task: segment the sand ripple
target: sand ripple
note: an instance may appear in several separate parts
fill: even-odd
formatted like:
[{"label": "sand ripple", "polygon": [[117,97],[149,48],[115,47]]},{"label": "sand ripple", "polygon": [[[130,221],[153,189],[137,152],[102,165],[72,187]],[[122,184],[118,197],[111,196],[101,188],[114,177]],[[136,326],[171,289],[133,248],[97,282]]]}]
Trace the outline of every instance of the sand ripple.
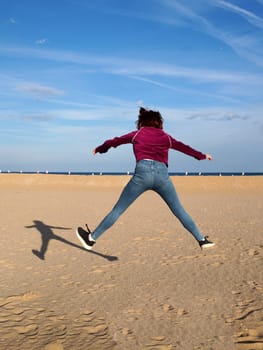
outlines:
[{"label": "sand ripple", "polygon": [[37,300],[32,301],[39,297],[30,293],[21,295],[11,296],[0,299],[1,310],[0,323],[0,349],[25,350],[56,350],[75,349],[73,350],[94,349],[102,350],[111,349],[115,349],[115,343],[109,334],[107,325],[104,319],[97,316],[94,311],[88,310],[81,313],[77,319],[73,321],[65,315],[58,315],[52,310],[40,307]]}]

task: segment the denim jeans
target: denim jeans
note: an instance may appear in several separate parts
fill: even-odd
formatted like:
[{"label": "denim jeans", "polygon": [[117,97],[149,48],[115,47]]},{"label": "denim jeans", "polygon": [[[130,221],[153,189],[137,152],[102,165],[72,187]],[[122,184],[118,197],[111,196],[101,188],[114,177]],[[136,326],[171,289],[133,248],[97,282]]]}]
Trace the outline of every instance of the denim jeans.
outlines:
[{"label": "denim jeans", "polygon": [[198,241],[202,240],[204,237],[201,233],[191,217],[189,215],[182,206],[179,199],[173,184],[168,174],[168,167],[163,163],[152,160],[142,160],[136,163],[135,173],[123,190],[117,202],[109,214],[105,217],[94,231],[93,230],[92,236],[96,241],[105,231],[111,227],[125,210],[143,193],[148,190],[152,190],[159,194],[166,203],[174,215],[179,219],[182,224],[195,238]]}]

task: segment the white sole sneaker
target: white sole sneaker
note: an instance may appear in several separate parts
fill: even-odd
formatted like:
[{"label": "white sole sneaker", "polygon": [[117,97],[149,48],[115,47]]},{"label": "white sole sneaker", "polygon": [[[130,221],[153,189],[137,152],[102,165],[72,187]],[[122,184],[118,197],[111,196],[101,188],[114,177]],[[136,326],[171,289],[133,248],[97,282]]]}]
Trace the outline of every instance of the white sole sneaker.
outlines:
[{"label": "white sole sneaker", "polygon": [[81,243],[84,248],[88,250],[92,250],[93,246],[96,242],[89,239],[90,232],[85,231],[82,227],[78,227],[76,230],[76,234]]}]

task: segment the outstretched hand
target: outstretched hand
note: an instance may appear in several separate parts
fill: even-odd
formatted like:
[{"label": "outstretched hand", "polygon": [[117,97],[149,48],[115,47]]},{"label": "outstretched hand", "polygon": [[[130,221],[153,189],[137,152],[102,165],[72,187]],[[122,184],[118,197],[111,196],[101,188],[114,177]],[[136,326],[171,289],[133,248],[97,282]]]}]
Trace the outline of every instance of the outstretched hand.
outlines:
[{"label": "outstretched hand", "polygon": [[97,153],[95,148],[92,152],[94,156],[96,153]]},{"label": "outstretched hand", "polygon": [[212,160],[213,159],[212,155],[208,154],[206,154],[206,159],[208,160]]}]

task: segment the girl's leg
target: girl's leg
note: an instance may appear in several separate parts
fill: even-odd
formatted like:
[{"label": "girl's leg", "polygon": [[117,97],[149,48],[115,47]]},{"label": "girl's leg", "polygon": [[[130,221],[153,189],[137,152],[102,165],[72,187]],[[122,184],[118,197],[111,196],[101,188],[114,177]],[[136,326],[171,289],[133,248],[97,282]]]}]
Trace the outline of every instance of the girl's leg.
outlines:
[{"label": "girl's leg", "polygon": [[144,184],[139,184],[134,181],[134,176],[128,183],[122,192],[119,199],[111,211],[101,222],[93,232],[91,237],[96,240],[108,229],[112,226],[124,211],[146,190]]},{"label": "girl's leg", "polygon": [[186,229],[194,236],[197,241],[201,241],[204,237],[189,214],[187,213],[181,204],[176,191],[172,182],[170,178],[168,178],[164,184],[159,188],[157,187],[155,190],[164,200],[166,202],[170,209],[173,213],[179,220]]}]

